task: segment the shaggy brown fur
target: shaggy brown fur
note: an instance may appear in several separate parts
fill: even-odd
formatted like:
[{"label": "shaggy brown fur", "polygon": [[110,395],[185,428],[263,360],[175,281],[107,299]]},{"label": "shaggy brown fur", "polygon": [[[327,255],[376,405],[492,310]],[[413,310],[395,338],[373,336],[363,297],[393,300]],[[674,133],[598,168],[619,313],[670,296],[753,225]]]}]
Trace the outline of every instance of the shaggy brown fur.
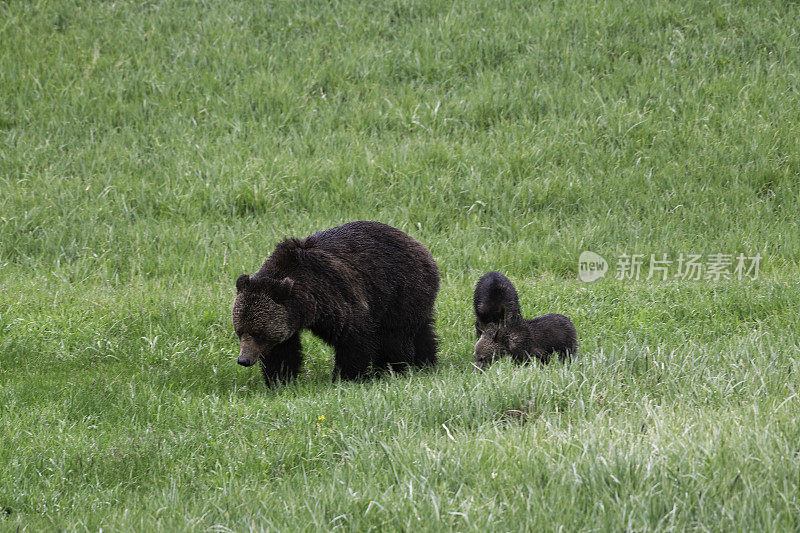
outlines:
[{"label": "shaggy brown fur", "polygon": [[289,379],[297,375],[302,363],[300,331],[306,328],[335,348],[334,373],[344,379],[355,379],[365,374],[369,366],[399,370],[409,366],[419,367],[436,363],[437,342],[433,327],[433,304],[439,288],[439,271],[431,254],[424,246],[400,230],[378,222],[359,221],[322,231],[303,239],[288,239],[280,243],[258,272],[251,276],[243,274],[236,280],[237,295],[233,305],[233,326],[240,340],[239,364],[250,366],[260,360],[267,383]]},{"label": "shaggy brown fur", "polygon": [[475,366],[483,371],[501,356],[508,354],[518,363],[524,363],[534,358],[543,363],[549,362],[551,353],[558,352],[562,360],[575,355],[577,351],[577,335],[573,323],[565,316],[558,314],[549,314],[536,318],[517,322],[509,326],[499,327],[493,324],[487,327],[476,344],[474,354]]},{"label": "shaggy brown fur", "polygon": [[507,277],[497,271],[491,271],[483,275],[478,282],[474,291],[473,304],[476,319],[475,324],[476,334],[479,338],[485,328],[492,324],[499,326],[510,325],[522,319],[518,296],[515,287]]}]

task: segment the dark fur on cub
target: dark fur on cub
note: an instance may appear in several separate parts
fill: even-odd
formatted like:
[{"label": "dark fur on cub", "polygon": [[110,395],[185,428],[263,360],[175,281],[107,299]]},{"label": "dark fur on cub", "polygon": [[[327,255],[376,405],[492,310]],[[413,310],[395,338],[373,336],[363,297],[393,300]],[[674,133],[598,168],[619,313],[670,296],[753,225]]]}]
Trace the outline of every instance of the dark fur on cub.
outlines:
[{"label": "dark fur on cub", "polygon": [[474,294],[473,302],[476,319],[475,324],[476,333],[478,338],[490,323],[499,326],[510,325],[522,319],[518,296],[515,288],[509,279],[499,272],[493,271],[483,275],[477,283]]},{"label": "dark fur on cub", "polygon": [[499,327],[493,324],[487,327],[476,344],[474,354],[475,366],[482,370],[488,367],[499,357],[508,354],[518,363],[524,363],[534,358],[543,363],[548,363],[553,352],[557,352],[562,360],[575,355],[577,351],[577,336],[575,328],[570,319],[560,314],[548,314],[537,318],[519,321],[509,326]]},{"label": "dark fur on cub", "polygon": [[433,327],[433,304],[439,288],[439,271],[431,254],[424,246],[400,230],[378,222],[357,221],[323,231],[302,239],[287,239],[280,243],[258,272],[251,277],[244,273],[236,281],[237,295],[233,305],[233,326],[240,340],[239,364],[250,366],[260,359],[266,383],[288,379],[297,375],[302,363],[300,331],[306,328],[335,348],[335,377],[354,379],[364,375],[369,366],[399,370],[409,366],[433,365],[436,361],[437,342]]}]

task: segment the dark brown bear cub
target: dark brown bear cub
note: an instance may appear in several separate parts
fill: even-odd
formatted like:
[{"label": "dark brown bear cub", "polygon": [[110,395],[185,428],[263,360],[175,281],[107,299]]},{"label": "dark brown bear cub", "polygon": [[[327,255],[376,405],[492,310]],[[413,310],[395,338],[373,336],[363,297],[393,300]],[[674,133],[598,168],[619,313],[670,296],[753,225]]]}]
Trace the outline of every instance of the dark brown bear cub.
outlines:
[{"label": "dark brown bear cub", "polygon": [[280,243],[258,272],[251,277],[244,273],[236,280],[237,294],[233,306],[233,325],[240,342],[239,365],[250,366],[260,360],[264,377],[268,384],[297,376],[302,363],[300,331],[306,328],[335,348],[334,377],[353,379],[363,376],[369,367],[399,370],[409,366],[419,367],[436,363],[437,343],[433,327],[433,304],[439,288],[439,271],[430,252],[421,244],[400,230],[378,222],[357,221],[319,232],[303,239],[288,239]]},{"label": "dark brown bear cub", "polygon": [[522,319],[518,296],[515,288],[509,279],[499,272],[493,271],[483,275],[477,283],[474,294],[473,302],[476,319],[475,324],[476,333],[479,338],[484,329],[491,324],[499,326],[509,325]]},{"label": "dark brown bear cub", "polygon": [[560,314],[548,314],[537,318],[517,322],[509,326],[499,327],[493,324],[487,327],[476,344],[474,354],[475,366],[482,371],[487,368],[498,358],[509,353],[516,363],[524,363],[534,358],[543,363],[549,362],[551,353],[557,352],[562,360],[577,354],[577,336],[575,328],[570,319]]}]

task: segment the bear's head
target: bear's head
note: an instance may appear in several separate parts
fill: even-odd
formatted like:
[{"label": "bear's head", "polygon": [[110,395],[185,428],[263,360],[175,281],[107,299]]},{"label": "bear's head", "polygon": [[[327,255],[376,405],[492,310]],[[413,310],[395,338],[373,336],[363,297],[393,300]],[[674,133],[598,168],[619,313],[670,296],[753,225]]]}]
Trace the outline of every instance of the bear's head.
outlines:
[{"label": "bear's head", "polygon": [[479,370],[484,370],[490,366],[494,361],[509,351],[505,347],[503,331],[495,324],[489,324],[484,330],[481,336],[476,343],[474,351],[474,367]]},{"label": "bear's head", "polygon": [[252,278],[244,273],[236,281],[237,294],[233,306],[232,315],[234,329],[239,339],[240,345],[238,364],[245,366],[251,366],[257,362],[262,355],[266,357],[274,346],[288,339],[297,332],[297,327],[294,323],[287,307],[294,283],[292,279],[287,277],[281,280],[266,278]]}]

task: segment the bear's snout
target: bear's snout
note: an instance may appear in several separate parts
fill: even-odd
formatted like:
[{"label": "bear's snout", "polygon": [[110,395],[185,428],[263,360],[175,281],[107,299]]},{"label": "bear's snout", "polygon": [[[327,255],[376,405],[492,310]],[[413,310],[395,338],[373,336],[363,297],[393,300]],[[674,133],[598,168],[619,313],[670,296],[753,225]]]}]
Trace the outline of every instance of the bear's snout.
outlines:
[{"label": "bear's snout", "polygon": [[247,367],[251,366],[255,363],[255,359],[251,359],[244,355],[240,354],[237,361],[240,365]]},{"label": "bear's snout", "polygon": [[243,334],[240,340],[240,346],[239,355],[237,360],[238,364],[247,367],[253,366],[257,362],[262,351],[262,346],[256,343],[253,337],[248,334]]}]

